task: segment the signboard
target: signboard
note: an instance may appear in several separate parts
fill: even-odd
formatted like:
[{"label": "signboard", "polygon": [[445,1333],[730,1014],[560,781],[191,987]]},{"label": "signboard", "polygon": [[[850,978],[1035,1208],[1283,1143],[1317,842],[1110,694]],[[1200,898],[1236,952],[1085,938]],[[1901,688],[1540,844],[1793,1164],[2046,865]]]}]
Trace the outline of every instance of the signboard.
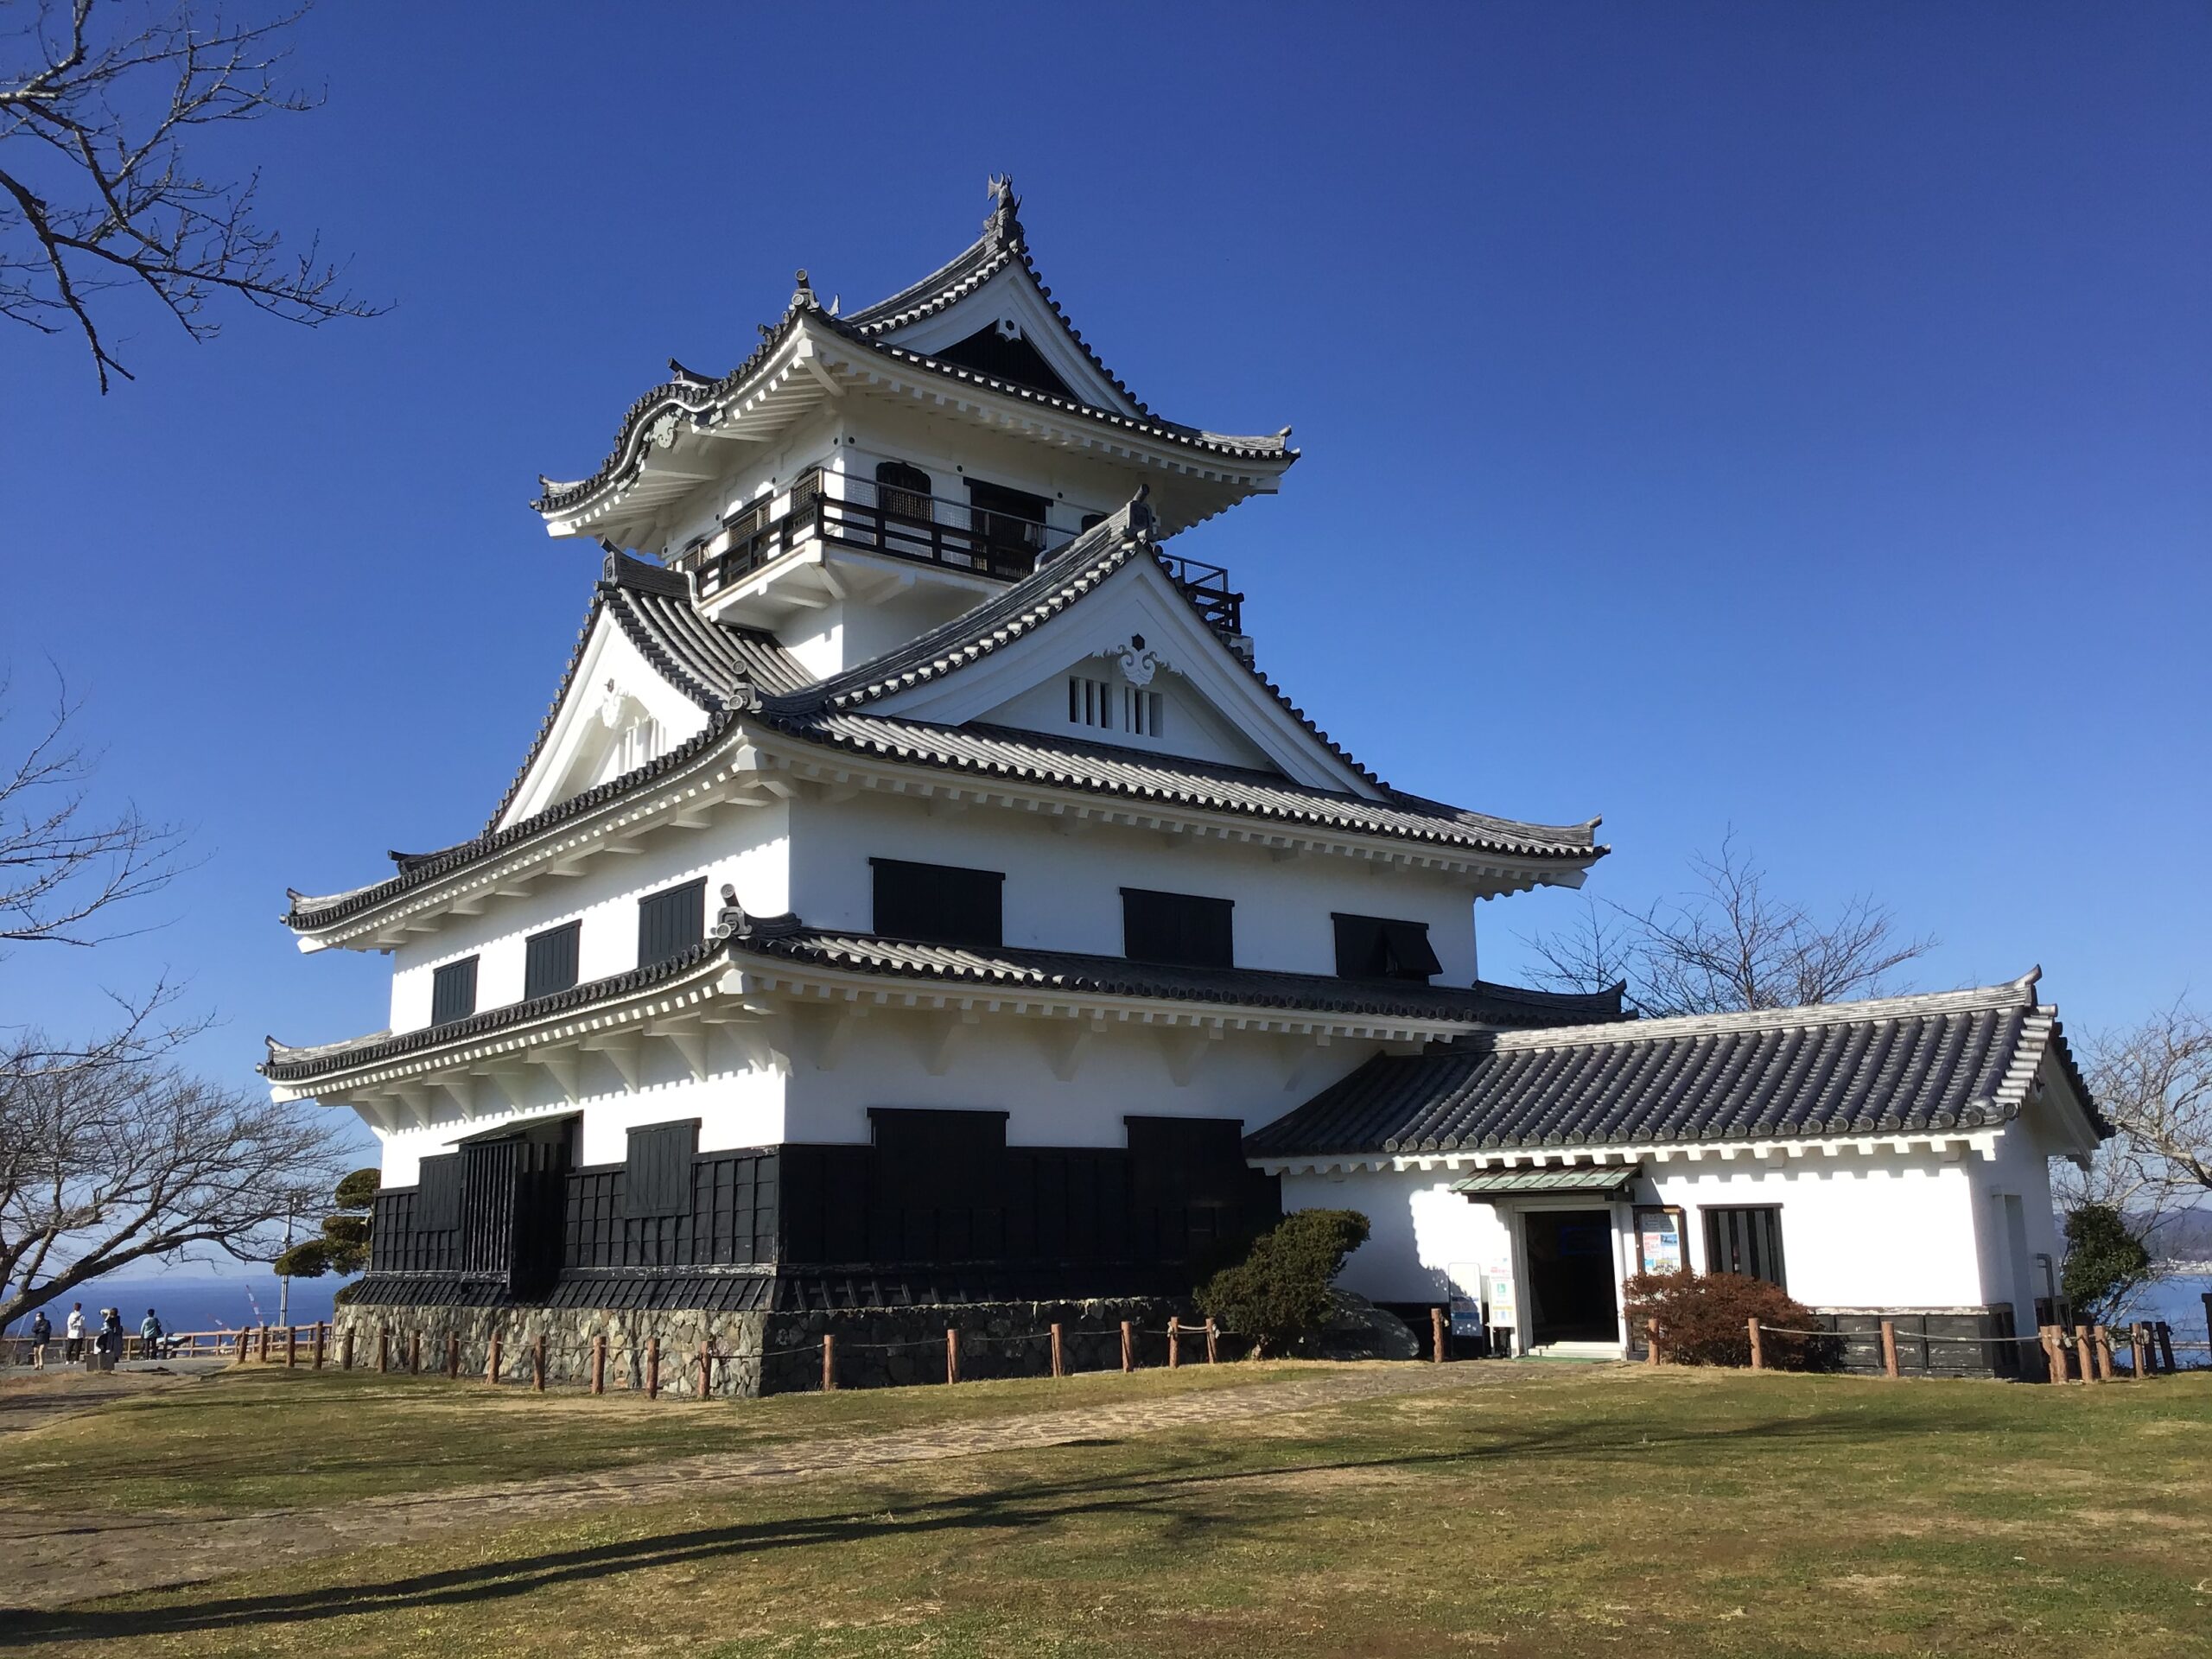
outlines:
[{"label": "signboard", "polygon": [[1677,1206],[1639,1206],[1635,1212],[1638,1249],[1639,1270],[1644,1274],[1663,1274],[1684,1273],[1688,1268],[1683,1227],[1684,1211]]},{"label": "signboard", "polygon": [[1493,1262],[1487,1272],[1490,1306],[1490,1322],[1492,1327],[1517,1328],[1517,1301],[1510,1262]]},{"label": "signboard", "polygon": [[1451,1335],[1479,1338],[1484,1333],[1482,1293],[1484,1274],[1478,1263],[1453,1262],[1446,1268],[1451,1288],[1449,1313]]}]

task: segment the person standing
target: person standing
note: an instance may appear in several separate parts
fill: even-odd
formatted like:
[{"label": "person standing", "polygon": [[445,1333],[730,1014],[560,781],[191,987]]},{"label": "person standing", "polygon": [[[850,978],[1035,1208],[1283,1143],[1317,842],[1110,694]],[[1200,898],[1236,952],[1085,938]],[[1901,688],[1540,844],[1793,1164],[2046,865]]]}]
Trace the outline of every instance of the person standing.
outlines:
[{"label": "person standing", "polygon": [[99,1370],[111,1372],[122,1357],[124,1342],[124,1334],[118,1310],[110,1307],[102,1310],[101,1325],[96,1339],[100,1357]]},{"label": "person standing", "polygon": [[66,1337],[65,1357],[68,1363],[77,1363],[84,1357],[84,1345],[86,1332],[86,1320],[81,1302],[74,1303],[65,1324]]},{"label": "person standing", "polygon": [[161,1357],[160,1346],[164,1330],[155,1309],[149,1307],[140,1327],[141,1358],[152,1359]]},{"label": "person standing", "polygon": [[46,1348],[52,1337],[52,1324],[42,1307],[41,1308],[35,1312],[31,1323],[30,1334],[33,1344],[32,1363],[34,1370],[43,1370]]}]

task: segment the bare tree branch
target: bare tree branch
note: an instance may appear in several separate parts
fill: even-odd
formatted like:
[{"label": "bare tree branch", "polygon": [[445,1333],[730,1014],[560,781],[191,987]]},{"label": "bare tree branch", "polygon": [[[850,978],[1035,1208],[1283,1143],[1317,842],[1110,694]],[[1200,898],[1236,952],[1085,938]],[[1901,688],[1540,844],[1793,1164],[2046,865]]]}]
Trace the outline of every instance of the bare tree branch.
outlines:
[{"label": "bare tree branch", "polygon": [[2124,1139],[2136,1179],[2131,1194],[2135,1208],[2158,1216],[2212,1198],[2212,1020],[2183,1001],[2162,1010],[2132,1029],[2104,1034],[2086,1045],[2087,1076],[2098,1105]]},{"label": "bare tree branch", "polygon": [[279,86],[280,40],[302,14],[296,10],[261,24],[230,25],[213,9],[179,0],[135,9],[116,0],[37,0],[35,17],[0,40],[0,315],[50,334],[74,330],[84,337],[104,393],[114,375],[133,378],[115,356],[94,313],[102,294],[124,288],[150,295],[194,340],[213,339],[220,327],[206,308],[218,293],[306,327],[383,311],[342,288],[340,267],[322,260],[317,237],[294,255],[256,216],[258,175],[227,182],[200,175],[187,153],[197,130],[311,110],[319,101]]},{"label": "bare tree branch", "polygon": [[1729,832],[1716,855],[1693,855],[1694,888],[1674,901],[1656,901],[1640,912],[1611,902],[1589,901],[1580,921],[1561,932],[1522,936],[1541,964],[1533,976],[1548,988],[1595,992],[1627,981],[1630,1004],[1649,1015],[1693,1014],[1811,1005],[1885,993],[1897,970],[1935,949],[1933,938],[1904,938],[1890,912],[1866,896],[1853,897],[1827,919],[1768,893],[1764,871]]},{"label": "bare tree branch", "polygon": [[[128,804],[112,816],[96,814],[88,806],[87,789],[98,760],[72,740],[71,725],[79,711],[57,673],[57,695],[50,712],[11,765],[0,760],[0,945],[51,943],[85,947],[133,931],[115,927],[117,909],[159,891],[181,873],[183,835],[176,827],[149,822]],[[0,679],[0,728],[8,720],[9,682]]]}]

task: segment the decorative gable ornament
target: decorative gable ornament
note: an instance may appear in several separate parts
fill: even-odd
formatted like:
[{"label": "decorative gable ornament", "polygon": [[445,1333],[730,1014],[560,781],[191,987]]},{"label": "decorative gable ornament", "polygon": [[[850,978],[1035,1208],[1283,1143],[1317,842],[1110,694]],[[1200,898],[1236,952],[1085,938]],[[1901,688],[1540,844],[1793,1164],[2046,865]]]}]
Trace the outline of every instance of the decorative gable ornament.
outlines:
[{"label": "decorative gable ornament", "polygon": [[1131,635],[1126,643],[1109,647],[1099,654],[1116,658],[1125,680],[1133,686],[1142,688],[1150,684],[1157,671],[1173,668],[1148,646],[1143,633]]}]

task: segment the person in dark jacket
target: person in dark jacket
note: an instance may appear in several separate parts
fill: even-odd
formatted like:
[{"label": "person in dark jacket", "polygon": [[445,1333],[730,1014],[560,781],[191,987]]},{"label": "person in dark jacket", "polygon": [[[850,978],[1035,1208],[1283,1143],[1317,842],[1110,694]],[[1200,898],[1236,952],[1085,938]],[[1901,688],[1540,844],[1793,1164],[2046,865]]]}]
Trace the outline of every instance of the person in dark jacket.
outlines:
[{"label": "person in dark jacket", "polygon": [[52,1338],[52,1324],[42,1307],[35,1313],[30,1328],[30,1335],[33,1344],[32,1357],[33,1370],[43,1370],[46,1349]]},{"label": "person in dark jacket", "polygon": [[111,1370],[122,1356],[124,1346],[124,1330],[118,1310],[111,1307],[102,1310],[102,1321],[96,1340],[101,1370]]}]

